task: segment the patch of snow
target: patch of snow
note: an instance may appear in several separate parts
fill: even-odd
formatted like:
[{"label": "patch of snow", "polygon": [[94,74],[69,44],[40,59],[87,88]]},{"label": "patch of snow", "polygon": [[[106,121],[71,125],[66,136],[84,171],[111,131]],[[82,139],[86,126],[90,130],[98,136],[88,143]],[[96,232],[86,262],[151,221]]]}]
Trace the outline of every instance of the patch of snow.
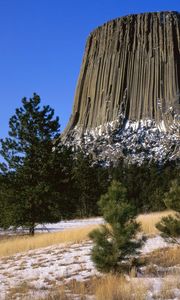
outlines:
[{"label": "patch of snow", "polygon": [[[78,219],[68,220],[63,220],[59,222],[55,223],[41,224],[37,226],[36,225],[35,231],[38,232],[53,232],[66,230],[71,229],[80,228],[86,226],[94,225],[99,224],[103,224],[104,222],[103,218],[101,217],[97,217],[93,218]],[[19,228],[15,231],[14,232],[11,228],[8,230],[4,230],[0,229],[0,235],[9,234],[15,234],[23,232],[27,232],[27,230],[20,228]]]},{"label": "patch of snow", "polygon": [[107,123],[91,129],[87,129],[84,133],[81,128],[75,128],[72,132],[70,137],[66,142],[67,146],[73,146],[75,150],[78,145],[86,154],[92,153],[98,162],[104,166],[108,166],[119,157],[124,157],[129,162],[141,164],[145,160],[154,160],[162,163],[168,160],[173,160],[180,156],[179,146],[180,142],[179,135],[179,123],[175,116],[173,121],[168,128],[163,119],[157,123],[153,120],[147,119],[142,119],[138,121],[128,120],[125,121],[125,117],[120,114],[119,119]]},{"label": "patch of snow", "polygon": [[52,232],[55,231],[61,231],[69,229],[78,228],[79,228],[90,225],[103,224],[104,222],[104,221],[102,217],[98,217],[96,218],[78,219],[73,220],[61,221],[57,223],[53,223],[45,224],[45,227],[43,227],[40,225],[39,225],[36,227],[36,231],[47,230]]},{"label": "patch of snow", "polygon": [[56,284],[57,286],[74,279],[79,281],[87,279],[92,276],[98,275],[100,273],[95,269],[90,257],[90,252],[93,244],[89,241],[81,244],[71,244],[65,245],[61,244],[40,249],[28,251],[27,253],[21,253],[13,256],[0,259],[0,290],[1,292],[0,299],[3,300],[7,297],[9,289],[16,286],[21,285],[24,280],[30,285],[31,289],[41,290],[42,289],[49,289]]},{"label": "patch of snow", "polygon": [[155,250],[165,248],[169,246],[170,245],[166,242],[164,240],[161,236],[155,236],[157,237],[149,238],[148,238],[146,242],[142,248],[141,251],[141,253],[146,254],[151,252]]},{"label": "patch of snow", "polygon": [[144,279],[144,283],[148,283],[151,287],[147,294],[146,300],[152,300],[156,299],[153,297],[157,295],[160,293],[162,286],[162,278],[154,277],[156,278],[146,278]]},{"label": "patch of snow", "polygon": [[[36,295],[42,294],[51,290],[57,286],[57,287],[72,280],[83,281],[89,279],[94,276],[102,276],[96,269],[90,257],[91,251],[93,245],[91,241],[84,241],[86,242],[71,244],[72,243],[55,245],[18,254],[8,257],[0,258],[0,299],[3,300],[8,299],[8,291],[13,287],[20,285],[25,281],[30,287],[29,294],[35,291]],[[91,219],[64,221],[55,224],[46,224],[46,225],[50,231],[59,231],[67,229],[81,227],[93,224],[103,224],[104,222],[103,218],[91,218]],[[144,283],[148,285],[148,291],[146,300],[155,300],[154,296],[159,295],[163,282],[163,278],[155,277],[157,278],[142,278],[144,277],[134,278],[129,277],[129,279],[139,284]],[[166,247],[172,246],[167,243],[159,236],[148,238],[141,250],[141,255],[150,253],[157,249],[162,249]],[[176,299],[179,299],[178,288],[175,293]],[[96,299],[94,298],[89,296],[89,299]],[[40,226],[37,230],[41,230]]]}]

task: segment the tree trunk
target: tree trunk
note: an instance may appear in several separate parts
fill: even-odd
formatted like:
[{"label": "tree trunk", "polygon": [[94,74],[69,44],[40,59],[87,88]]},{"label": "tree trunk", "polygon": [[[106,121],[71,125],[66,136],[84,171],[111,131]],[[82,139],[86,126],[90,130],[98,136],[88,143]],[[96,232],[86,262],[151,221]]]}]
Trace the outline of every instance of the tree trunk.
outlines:
[{"label": "tree trunk", "polygon": [[33,235],[34,237],[35,229],[34,223],[29,229],[29,233],[32,237]]}]

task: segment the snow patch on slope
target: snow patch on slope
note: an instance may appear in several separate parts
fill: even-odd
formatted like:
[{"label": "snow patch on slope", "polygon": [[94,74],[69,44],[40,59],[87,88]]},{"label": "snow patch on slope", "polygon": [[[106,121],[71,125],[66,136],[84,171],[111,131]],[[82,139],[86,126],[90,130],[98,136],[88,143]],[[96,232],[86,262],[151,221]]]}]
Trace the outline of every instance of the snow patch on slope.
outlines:
[{"label": "snow patch on slope", "polygon": [[127,120],[122,115],[121,118],[92,129],[87,129],[83,133],[81,128],[75,128],[66,141],[67,146],[79,147],[86,153],[92,153],[95,160],[109,165],[112,161],[116,161],[118,158],[122,157],[126,159],[130,162],[141,164],[146,160],[150,161],[154,160],[162,163],[168,160],[173,160],[180,157],[179,123],[175,120],[168,129],[163,119],[158,123],[149,119],[144,119],[139,121]]}]

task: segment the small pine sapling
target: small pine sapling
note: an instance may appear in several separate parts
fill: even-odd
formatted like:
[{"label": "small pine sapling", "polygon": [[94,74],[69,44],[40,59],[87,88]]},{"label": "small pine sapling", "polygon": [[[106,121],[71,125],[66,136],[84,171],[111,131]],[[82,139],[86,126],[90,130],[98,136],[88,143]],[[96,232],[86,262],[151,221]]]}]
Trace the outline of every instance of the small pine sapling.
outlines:
[{"label": "small pine sapling", "polygon": [[112,181],[107,193],[100,198],[99,205],[105,221],[108,223],[103,225],[98,229],[93,230],[90,234],[90,238],[93,240],[94,244],[91,255],[92,259],[96,266],[99,271],[106,272],[111,272],[115,273],[124,271],[132,267],[133,263],[133,259],[130,259],[131,255],[136,254],[138,249],[141,245],[141,241],[136,240],[136,234],[140,228],[140,224],[135,221],[136,213],[136,209],[131,205],[127,201],[127,191],[125,187],[120,183],[116,181]]},{"label": "small pine sapling", "polygon": [[161,232],[162,237],[164,237],[167,241],[179,244],[178,237],[180,237],[180,185],[177,179],[172,181],[170,189],[168,193],[165,193],[165,197],[164,201],[167,208],[175,211],[175,216],[170,215],[166,217],[163,217],[160,222],[156,224],[157,229]]}]

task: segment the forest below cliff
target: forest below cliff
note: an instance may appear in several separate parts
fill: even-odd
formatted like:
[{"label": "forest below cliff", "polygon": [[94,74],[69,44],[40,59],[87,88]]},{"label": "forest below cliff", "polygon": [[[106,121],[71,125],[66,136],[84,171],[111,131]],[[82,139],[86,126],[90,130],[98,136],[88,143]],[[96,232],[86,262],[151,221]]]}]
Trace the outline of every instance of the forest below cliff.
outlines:
[{"label": "forest below cliff", "polygon": [[67,219],[82,217],[98,216],[100,212],[97,204],[102,194],[106,193],[108,188],[113,180],[120,182],[127,190],[127,198],[129,203],[136,207],[137,213],[165,210],[165,205],[163,199],[163,195],[169,190],[172,180],[178,178],[179,174],[178,162],[172,161],[162,165],[154,162],[146,162],[141,165],[124,163],[121,159],[108,167],[104,167],[93,161],[93,157],[82,152],[81,150],[74,152],[72,148],[66,147],[59,139],[59,122],[58,118],[54,119],[54,112],[48,105],[40,109],[40,97],[34,93],[33,99],[27,100],[25,97],[22,101],[22,107],[16,110],[16,114],[10,119],[9,126],[9,137],[1,141],[1,155],[4,160],[1,164],[0,185],[0,227],[5,228],[12,226],[16,228],[20,226],[28,228],[34,234],[35,225]]}]

